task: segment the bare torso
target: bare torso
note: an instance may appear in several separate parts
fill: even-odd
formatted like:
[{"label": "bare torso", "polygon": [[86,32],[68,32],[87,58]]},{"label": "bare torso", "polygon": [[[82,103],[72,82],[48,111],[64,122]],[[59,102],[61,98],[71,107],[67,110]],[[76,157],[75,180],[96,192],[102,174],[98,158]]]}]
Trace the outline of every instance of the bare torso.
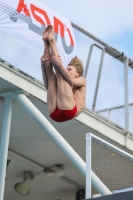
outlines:
[{"label": "bare torso", "polygon": [[86,104],[86,87],[85,86],[81,87],[77,88],[79,87],[75,87],[73,86],[71,87],[73,92],[74,96],[75,105],[77,106],[77,112],[76,116],[78,116],[83,110]]}]

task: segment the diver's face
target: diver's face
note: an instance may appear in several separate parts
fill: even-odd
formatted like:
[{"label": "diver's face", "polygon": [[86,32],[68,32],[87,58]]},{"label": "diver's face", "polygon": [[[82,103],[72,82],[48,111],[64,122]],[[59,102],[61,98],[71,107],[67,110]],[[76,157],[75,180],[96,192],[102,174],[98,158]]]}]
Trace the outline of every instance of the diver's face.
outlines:
[{"label": "diver's face", "polygon": [[77,72],[75,67],[71,65],[69,65],[66,69],[74,78],[78,78],[79,76],[79,74]]}]

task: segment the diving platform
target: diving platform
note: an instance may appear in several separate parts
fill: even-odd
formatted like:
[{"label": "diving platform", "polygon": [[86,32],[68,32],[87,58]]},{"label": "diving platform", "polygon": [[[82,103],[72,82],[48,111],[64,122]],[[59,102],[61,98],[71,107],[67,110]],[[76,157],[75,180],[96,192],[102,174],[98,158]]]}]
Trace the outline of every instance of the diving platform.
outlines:
[{"label": "diving platform", "polygon": [[[35,178],[31,186],[30,198],[41,200],[45,194],[45,199],[56,199],[71,200],[75,199],[75,192],[81,189],[85,189],[85,178],[73,164],[64,154],[60,149],[51,139],[41,127],[28,114],[13,97],[12,104],[12,108],[11,127],[9,144],[8,157],[11,161],[7,170],[4,200],[8,200],[11,196],[15,200],[23,198],[13,189],[15,184],[22,181],[24,171],[31,171],[38,175]],[[64,123],[58,123],[51,120],[48,114],[47,105],[47,92],[43,84],[37,80],[2,60],[0,62],[0,107],[1,111],[0,120],[0,125],[2,126],[4,103],[4,95],[10,93],[19,92],[24,94],[30,101],[36,107],[61,135],[73,148],[81,158],[85,161],[86,150],[85,147],[85,141],[86,133],[90,132],[130,154],[133,155],[133,135],[126,131],[120,127],[94,112],[86,108],[84,110],[77,118]],[[46,176],[43,171],[45,168],[51,169],[54,165],[63,166],[65,170],[65,174],[58,178],[55,176]]]},{"label": "diving platform", "polygon": [[[68,122],[63,123],[59,123],[55,122],[49,118],[47,108],[47,92],[42,82],[41,82],[37,80],[25,73],[5,62],[0,62],[0,81],[1,79],[0,92],[1,94],[6,92],[13,91],[22,90],[25,94],[33,103],[44,115],[57,130],[63,134],[67,134],[69,127],[71,130],[73,134],[74,132],[77,136],[81,135],[85,137],[86,133],[90,132],[106,140],[112,144],[114,144],[119,147],[125,151],[131,153],[132,155],[133,149],[133,134],[129,132],[126,131],[122,128],[110,121],[94,112],[86,108],[84,110],[77,118]],[[71,139],[71,134],[70,133],[70,140],[72,141],[73,135]],[[65,129],[67,126],[67,130]]]}]

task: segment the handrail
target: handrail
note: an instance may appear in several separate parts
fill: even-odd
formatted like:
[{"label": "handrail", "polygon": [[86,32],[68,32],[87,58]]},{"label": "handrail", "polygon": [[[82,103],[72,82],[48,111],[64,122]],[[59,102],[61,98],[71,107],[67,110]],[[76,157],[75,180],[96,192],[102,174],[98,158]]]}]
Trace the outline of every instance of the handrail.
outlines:
[{"label": "handrail", "polygon": [[105,47],[102,47],[95,43],[94,43],[92,44],[91,44],[88,56],[86,65],[85,70],[84,76],[86,79],[87,75],[89,66],[92,52],[94,46],[95,46],[100,49],[102,50],[101,58],[99,68],[97,80],[96,85],[95,92],[93,100],[92,111],[95,111],[95,109],[97,98],[99,86],[101,75],[103,63],[105,51]]}]

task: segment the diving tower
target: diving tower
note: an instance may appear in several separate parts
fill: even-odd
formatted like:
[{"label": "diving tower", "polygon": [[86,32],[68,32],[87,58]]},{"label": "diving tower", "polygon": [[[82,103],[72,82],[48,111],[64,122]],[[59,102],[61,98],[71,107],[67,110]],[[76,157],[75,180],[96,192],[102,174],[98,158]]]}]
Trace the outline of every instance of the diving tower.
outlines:
[{"label": "diving tower", "polygon": [[[44,86],[41,82],[37,80],[25,73],[5,62],[1,60],[0,65],[1,69],[1,84],[0,88],[1,88],[0,92],[1,94],[7,92],[20,90],[24,91],[24,94],[35,103],[36,107],[40,106],[41,111],[57,130],[66,133],[62,129],[68,126],[67,123],[71,123],[71,122],[63,123],[60,124],[53,121],[52,121],[48,115],[47,108],[47,97],[46,99],[47,92]],[[76,119],[72,120],[72,128],[73,130],[73,126],[75,130],[74,132],[80,133],[81,130],[81,134],[85,136],[86,132],[90,132],[104,139],[113,144],[114,144],[127,152],[132,153],[133,149],[133,134],[128,132],[124,129],[115,124],[94,112],[86,108],[85,108],[83,112]],[[129,134],[127,145],[126,146],[127,134]],[[41,107],[41,102],[43,104]]]},{"label": "diving tower", "polygon": [[[59,200],[79,200],[78,195],[81,191],[85,192],[85,186],[86,133],[90,133],[122,151],[127,155],[133,156],[133,131],[130,129],[129,122],[131,118],[129,107],[129,93],[131,96],[132,83],[129,84],[129,69],[133,70],[133,61],[122,53],[118,51],[76,25],[77,24],[71,23],[75,33],[77,44],[77,55],[81,56],[82,60],[84,61],[85,71],[84,75],[87,79],[87,106],[81,114],[76,118],[64,123],[57,123],[51,120],[48,114],[47,105],[47,92],[42,82],[42,76],[40,68],[40,60],[41,52],[35,47],[31,46],[26,42],[12,36],[0,29],[0,40],[2,47],[0,50],[0,107],[1,111],[0,120],[0,124],[2,128],[1,141],[5,141],[5,146],[1,146],[1,153],[0,158],[5,162],[0,164],[6,172],[6,178],[1,172],[1,178],[6,182],[5,187],[4,200],[14,199],[15,200],[20,200],[24,198],[15,191],[14,186],[24,180],[26,174],[33,173],[35,176],[30,189],[30,199],[35,200],[41,200],[45,195],[45,199],[52,200],[54,199]],[[116,181],[113,188],[110,179],[104,175],[111,175],[113,167],[107,162],[117,158],[115,152],[110,152],[107,158],[106,149],[94,144],[93,151],[97,159],[101,154],[100,161],[105,168],[103,173],[100,172],[101,168],[100,164],[95,163],[95,171],[91,173],[93,186],[93,190],[104,195],[113,193],[114,189],[130,188],[133,180],[131,171],[132,165],[128,159],[124,157],[120,158],[124,164],[123,168],[117,163],[116,170],[114,176]],[[103,106],[97,109],[98,102],[103,102],[103,97],[107,96],[107,90],[103,87],[99,88],[101,83],[106,86],[109,82],[107,78],[111,76],[110,70],[114,67],[120,70],[116,71],[123,76],[123,87],[116,89],[116,93],[104,99],[104,103],[108,102],[110,97],[112,98],[110,102],[115,99],[115,94],[121,97],[116,99],[115,105]],[[125,118],[120,125],[111,120],[111,111],[119,108],[124,110],[121,117]],[[75,154],[68,153],[66,146],[64,146],[69,144],[74,150],[71,151]],[[53,167],[61,168],[62,170],[57,177]],[[105,117],[99,114],[107,111],[109,118]],[[54,137],[55,130],[57,130],[58,135],[61,141]],[[50,129],[42,123],[47,119]],[[7,152],[9,162],[6,170],[6,156]],[[100,90],[105,91],[100,98],[99,97]],[[104,70],[107,72],[109,71],[108,76],[105,77]],[[47,135],[48,131],[51,135],[53,140]],[[125,180],[119,184],[121,174],[121,180]],[[103,83],[102,77],[107,80]],[[34,113],[31,108],[33,108],[37,111]],[[115,92],[115,87],[110,88]],[[126,181],[127,175],[130,181]],[[41,114],[41,120],[38,118]],[[64,138],[66,142],[63,144]],[[91,99],[90,105],[88,102]],[[8,139],[9,141],[9,149],[8,146]],[[108,183],[108,188],[105,183]],[[9,50],[9,43],[11,48]]]},{"label": "diving tower", "polygon": [[[46,133],[27,113],[16,100],[16,98],[13,98],[12,104],[11,128],[8,154],[8,158],[12,160],[7,171],[7,177],[5,191],[5,199],[7,199],[11,196],[15,199],[22,198],[12,189],[15,183],[19,183],[23,177],[23,171],[33,171],[37,173],[40,172],[40,175],[36,176],[31,188],[30,198],[34,199],[35,195],[38,199],[42,197],[44,193],[46,198],[51,199],[55,196],[60,196],[60,199],[75,199],[75,195],[76,191],[85,188],[85,178],[79,171],[52,140],[48,137]],[[133,150],[133,141],[132,134],[128,134],[128,142],[127,140],[126,131],[120,127],[104,118],[96,113],[86,108],[80,116],[70,121],[63,123],[56,123],[51,120],[48,115],[46,97],[46,90],[42,83],[33,78],[1,59],[0,66],[0,92],[1,96],[0,101],[1,112],[0,121],[1,126],[2,126],[4,107],[4,96],[12,93],[15,94],[19,93],[24,95],[46,118],[61,135],[73,148],[82,159],[85,160],[85,141],[86,133],[90,132],[99,137],[131,154]],[[55,165],[63,165],[65,169],[65,174],[57,179],[57,177],[48,177],[42,174],[43,169],[51,167]],[[64,191],[72,191],[69,194],[64,196]],[[52,194],[49,192],[51,188]],[[38,185],[37,189],[35,185]]]}]

